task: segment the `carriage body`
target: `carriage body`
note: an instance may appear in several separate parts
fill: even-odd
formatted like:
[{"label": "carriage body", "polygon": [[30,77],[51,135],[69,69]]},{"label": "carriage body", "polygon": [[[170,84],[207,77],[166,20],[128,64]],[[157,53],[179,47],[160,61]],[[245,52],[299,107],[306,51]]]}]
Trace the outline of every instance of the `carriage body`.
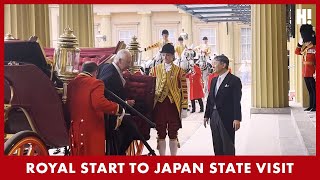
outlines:
[{"label": "carriage body", "polygon": [[[59,83],[59,78],[53,78],[52,68],[48,64],[40,45],[36,42],[24,41],[5,41],[4,78],[4,100],[5,152],[6,155],[48,155],[47,149],[64,147],[69,146],[68,128],[67,125],[69,121],[65,107],[62,101],[62,89],[58,87]],[[118,46],[108,50],[103,48],[102,52],[97,49],[86,49],[81,61],[96,59],[98,64],[105,62],[113,56]],[[126,78],[133,80],[129,84],[141,86],[137,89],[144,89],[145,87],[154,88],[154,85],[149,85],[151,81],[144,80],[146,76],[136,77],[130,75]],[[141,91],[134,96],[138,95],[148,99],[153,98],[153,93]],[[138,125],[139,129],[143,131],[144,136],[148,137],[150,130],[143,125]],[[136,87],[128,87],[130,93],[135,92]],[[152,110],[148,110],[145,114],[149,115]],[[49,51],[52,49],[47,49],[44,51]]]}]

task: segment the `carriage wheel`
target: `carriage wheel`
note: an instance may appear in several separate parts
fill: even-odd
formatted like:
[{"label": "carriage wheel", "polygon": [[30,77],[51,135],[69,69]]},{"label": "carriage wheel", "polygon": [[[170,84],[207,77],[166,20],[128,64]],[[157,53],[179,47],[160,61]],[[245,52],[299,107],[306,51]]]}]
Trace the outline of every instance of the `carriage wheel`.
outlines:
[{"label": "carriage wheel", "polygon": [[49,155],[47,148],[45,144],[38,134],[32,131],[22,131],[18,133],[17,133],[5,142],[4,151],[5,155],[12,156],[45,156]]},{"label": "carriage wheel", "polygon": [[143,142],[139,140],[134,140],[131,144],[127,150],[127,153],[126,151],[127,156],[138,156],[142,155],[142,153],[144,146]]}]

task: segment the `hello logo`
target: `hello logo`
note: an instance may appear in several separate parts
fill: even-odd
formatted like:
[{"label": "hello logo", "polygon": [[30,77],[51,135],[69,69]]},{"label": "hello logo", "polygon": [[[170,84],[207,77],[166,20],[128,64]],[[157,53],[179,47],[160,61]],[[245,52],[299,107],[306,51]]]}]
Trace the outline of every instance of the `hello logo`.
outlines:
[{"label": "hello logo", "polygon": [[297,9],[296,12],[296,21],[298,25],[305,24],[312,24],[312,10],[310,9]]}]

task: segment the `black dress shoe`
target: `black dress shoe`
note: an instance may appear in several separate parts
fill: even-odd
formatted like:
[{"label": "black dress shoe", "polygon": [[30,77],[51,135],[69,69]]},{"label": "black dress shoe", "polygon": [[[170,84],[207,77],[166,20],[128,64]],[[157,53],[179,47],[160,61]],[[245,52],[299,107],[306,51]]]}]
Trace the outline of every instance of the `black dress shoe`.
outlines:
[{"label": "black dress shoe", "polygon": [[304,110],[305,111],[309,111],[313,108],[310,107]]},{"label": "black dress shoe", "polygon": [[191,113],[194,113],[195,111],[196,110],[192,110]]},{"label": "black dress shoe", "polygon": [[199,111],[199,113],[204,112],[204,110],[203,109]]},{"label": "black dress shoe", "polygon": [[310,112],[315,112],[316,110],[316,108],[312,108],[311,107]]}]

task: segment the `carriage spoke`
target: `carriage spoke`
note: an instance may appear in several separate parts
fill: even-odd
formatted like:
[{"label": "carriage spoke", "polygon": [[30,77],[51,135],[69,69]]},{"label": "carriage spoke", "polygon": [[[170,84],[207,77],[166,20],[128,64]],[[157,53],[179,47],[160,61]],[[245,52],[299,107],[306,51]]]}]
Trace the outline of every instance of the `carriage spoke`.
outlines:
[{"label": "carriage spoke", "polygon": [[23,152],[23,146],[22,146],[18,148],[17,151],[17,156],[21,156],[21,152]]},{"label": "carriage spoke", "polygon": [[30,146],[28,150],[27,156],[34,156],[35,149],[33,145],[31,143]]}]

